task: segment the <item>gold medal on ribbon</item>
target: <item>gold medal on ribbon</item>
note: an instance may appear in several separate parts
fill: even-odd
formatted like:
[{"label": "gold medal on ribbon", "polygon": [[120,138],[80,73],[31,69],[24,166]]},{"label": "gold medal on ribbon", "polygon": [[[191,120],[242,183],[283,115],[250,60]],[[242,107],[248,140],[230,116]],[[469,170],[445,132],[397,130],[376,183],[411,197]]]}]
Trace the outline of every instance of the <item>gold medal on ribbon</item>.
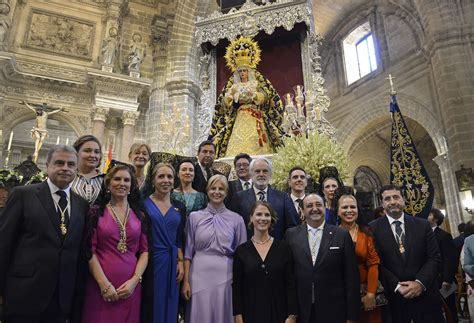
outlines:
[{"label": "gold medal on ribbon", "polygon": [[61,223],[60,226],[60,228],[62,235],[66,235],[67,233],[67,229],[65,224],[63,223]]},{"label": "gold medal on ribbon", "polygon": [[399,250],[402,255],[405,251],[405,249],[403,245],[403,244],[400,244],[399,246]]},{"label": "gold medal on ribbon", "polygon": [[126,242],[125,242],[122,240],[120,240],[117,245],[117,250],[122,253],[126,253],[128,249],[127,246]]}]

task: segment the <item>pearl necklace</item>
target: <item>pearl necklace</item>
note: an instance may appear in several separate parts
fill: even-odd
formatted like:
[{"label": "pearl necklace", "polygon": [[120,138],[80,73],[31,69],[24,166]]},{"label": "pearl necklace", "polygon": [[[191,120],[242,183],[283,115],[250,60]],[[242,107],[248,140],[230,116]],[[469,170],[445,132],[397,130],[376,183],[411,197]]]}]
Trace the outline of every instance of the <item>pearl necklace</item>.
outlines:
[{"label": "pearl necklace", "polygon": [[262,241],[259,241],[257,240],[253,237],[251,237],[251,241],[255,243],[255,244],[262,245],[266,244],[267,243],[272,240],[273,240],[273,237],[269,236],[266,240]]}]

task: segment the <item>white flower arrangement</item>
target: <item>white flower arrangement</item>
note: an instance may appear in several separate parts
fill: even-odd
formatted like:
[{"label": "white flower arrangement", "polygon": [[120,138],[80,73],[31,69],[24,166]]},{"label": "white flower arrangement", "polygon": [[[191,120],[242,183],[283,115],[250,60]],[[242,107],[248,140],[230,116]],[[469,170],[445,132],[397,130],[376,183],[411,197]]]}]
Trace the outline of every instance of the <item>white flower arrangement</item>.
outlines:
[{"label": "white flower arrangement", "polygon": [[302,167],[311,178],[314,183],[318,182],[320,169],[326,166],[335,166],[338,170],[340,176],[343,180],[348,177],[348,164],[347,157],[341,146],[336,142],[330,139],[328,136],[315,132],[307,136],[303,135],[283,139],[284,143],[273,156],[273,170],[272,183],[277,189],[284,190],[287,188],[288,173],[290,169],[297,166]]}]

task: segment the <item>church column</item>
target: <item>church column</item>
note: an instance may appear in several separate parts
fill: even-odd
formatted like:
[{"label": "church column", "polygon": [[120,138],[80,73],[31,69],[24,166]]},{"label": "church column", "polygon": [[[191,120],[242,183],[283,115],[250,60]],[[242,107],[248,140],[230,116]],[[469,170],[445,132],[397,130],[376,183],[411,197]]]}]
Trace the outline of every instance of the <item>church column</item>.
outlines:
[{"label": "church column", "polygon": [[124,111],[122,115],[123,127],[122,140],[121,144],[120,157],[119,161],[128,162],[128,154],[130,148],[134,142],[135,130],[135,125],[139,115],[139,112],[128,111]]},{"label": "church column", "polygon": [[92,134],[93,135],[98,138],[101,143],[105,143],[102,141],[104,140],[105,124],[109,110],[109,108],[98,107],[96,106],[93,111]]},{"label": "church column", "polygon": [[447,143],[449,147],[450,161],[454,170],[459,170],[461,165],[474,168],[474,147],[472,143],[474,136],[474,94],[472,90],[474,82],[474,69],[472,63],[472,45],[468,22],[471,17],[463,7],[462,2],[444,0],[434,1],[414,0],[413,2],[417,10],[424,28],[426,43],[423,48],[430,62],[430,70],[439,107],[440,115],[446,135]]},{"label": "church column", "polygon": [[464,219],[462,207],[458,192],[456,179],[449,159],[448,152],[445,152],[432,159],[438,165],[440,172],[442,180],[445,197],[446,209],[446,213],[449,220],[450,228],[451,232],[453,233],[457,232],[457,227],[459,223],[464,222],[469,220],[469,218]]}]

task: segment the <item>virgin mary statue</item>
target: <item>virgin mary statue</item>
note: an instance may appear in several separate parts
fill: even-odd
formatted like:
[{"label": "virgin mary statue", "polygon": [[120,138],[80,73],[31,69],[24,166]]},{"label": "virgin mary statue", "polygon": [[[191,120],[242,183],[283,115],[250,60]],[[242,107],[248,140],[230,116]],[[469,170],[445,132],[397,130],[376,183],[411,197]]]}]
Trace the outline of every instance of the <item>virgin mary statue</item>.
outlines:
[{"label": "virgin mary statue", "polygon": [[234,156],[242,152],[253,155],[271,154],[282,142],[282,138],[285,134],[282,128],[284,106],[278,94],[268,79],[255,69],[260,61],[260,50],[257,43],[249,38],[241,37],[231,42],[227,48],[225,58],[228,66],[234,74],[229,79],[218,98],[208,140],[213,141],[216,147],[216,154],[217,158]]}]

